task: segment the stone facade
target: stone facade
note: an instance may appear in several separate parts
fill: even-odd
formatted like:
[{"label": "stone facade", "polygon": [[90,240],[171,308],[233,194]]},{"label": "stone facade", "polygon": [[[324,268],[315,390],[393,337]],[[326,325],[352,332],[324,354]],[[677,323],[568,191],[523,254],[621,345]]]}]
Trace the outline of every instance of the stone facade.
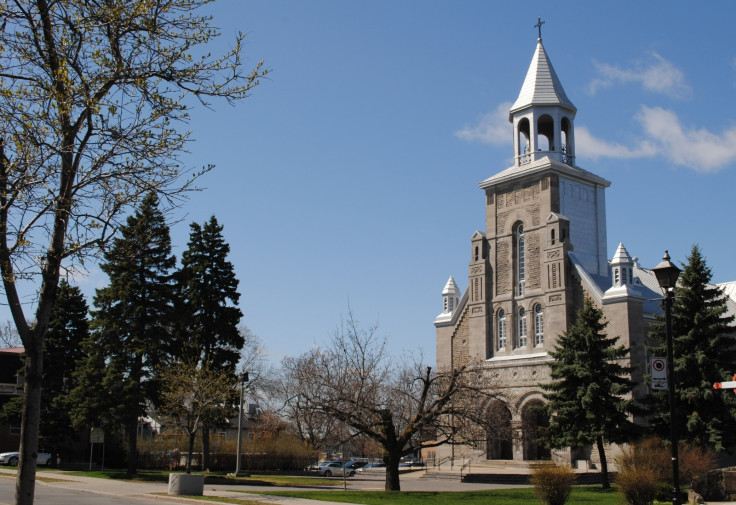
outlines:
[{"label": "stone facade", "polygon": [[[657,306],[648,301],[661,295],[652,289],[654,276],[631,259],[622,244],[609,265],[606,231],[605,190],[611,183],[574,164],[574,127],[575,107],[567,97],[539,39],[523,88],[509,115],[514,134],[515,164],[480,183],[485,199],[485,232],[476,231],[471,238],[471,259],[468,270],[468,287],[454,311],[445,310],[435,321],[438,371],[481,361],[500,386],[500,401],[489,406],[489,418],[504,425],[500,432],[509,434],[505,440],[488,440],[486,448],[456,448],[451,452],[478,459],[532,460],[551,456],[535,443],[536,432],[546,421],[532,408],[544,403],[541,384],[550,383],[549,352],[555,348],[557,336],[567,331],[586,296],[603,309],[608,325],[608,335],[621,337],[619,343],[631,347],[630,364],[635,367],[634,379],[642,379],[647,359],[644,338]],[[591,458],[590,449],[582,455],[561,451],[566,458]],[[436,456],[447,457],[452,449],[440,447]],[[634,394],[646,394],[645,388]]]}]

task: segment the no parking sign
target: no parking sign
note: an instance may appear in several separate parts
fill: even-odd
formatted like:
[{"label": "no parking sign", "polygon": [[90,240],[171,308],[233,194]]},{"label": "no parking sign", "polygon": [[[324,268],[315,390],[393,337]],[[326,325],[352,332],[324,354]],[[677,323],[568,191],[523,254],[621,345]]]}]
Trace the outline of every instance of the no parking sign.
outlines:
[{"label": "no parking sign", "polygon": [[667,390],[667,367],[666,358],[662,357],[651,357],[651,373],[652,383],[651,385],[653,390]]}]

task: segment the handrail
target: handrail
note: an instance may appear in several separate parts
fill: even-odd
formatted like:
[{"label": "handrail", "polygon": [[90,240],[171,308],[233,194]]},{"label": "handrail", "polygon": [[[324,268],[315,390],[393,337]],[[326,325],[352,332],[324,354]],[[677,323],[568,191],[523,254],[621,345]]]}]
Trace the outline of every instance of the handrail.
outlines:
[{"label": "handrail", "polygon": [[519,166],[530,163],[545,156],[553,155],[553,157],[566,164],[574,167],[574,162],[575,156],[568,153],[564,150],[560,151],[540,151],[533,152],[526,152],[514,157]]}]

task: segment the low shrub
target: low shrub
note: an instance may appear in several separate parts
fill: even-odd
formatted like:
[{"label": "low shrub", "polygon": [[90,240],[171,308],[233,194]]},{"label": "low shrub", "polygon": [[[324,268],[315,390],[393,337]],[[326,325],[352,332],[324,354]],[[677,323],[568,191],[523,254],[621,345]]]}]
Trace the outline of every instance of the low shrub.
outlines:
[{"label": "low shrub", "polygon": [[572,486],[575,482],[575,473],[571,468],[551,463],[530,464],[530,480],[539,499],[544,503],[548,505],[562,505],[566,503],[569,497]]},{"label": "low shrub", "polygon": [[[650,437],[636,442],[628,446],[614,459],[619,472],[640,469],[652,470],[656,481],[669,483],[671,495],[672,473],[671,450],[659,437]],[[680,481],[682,485],[690,486],[697,478],[717,467],[717,460],[713,450],[686,443],[681,442],[678,446]]]},{"label": "low shrub", "polygon": [[626,502],[630,505],[652,505],[657,495],[657,482],[654,470],[638,468],[630,468],[619,472],[616,478],[616,483]]},{"label": "low shrub", "polygon": [[689,444],[680,444],[678,448],[680,475],[680,480],[682,484],[692,487],[693,483],[700,477],[717,467],[717,459],[714,451],[709,448],[704,448]]}]

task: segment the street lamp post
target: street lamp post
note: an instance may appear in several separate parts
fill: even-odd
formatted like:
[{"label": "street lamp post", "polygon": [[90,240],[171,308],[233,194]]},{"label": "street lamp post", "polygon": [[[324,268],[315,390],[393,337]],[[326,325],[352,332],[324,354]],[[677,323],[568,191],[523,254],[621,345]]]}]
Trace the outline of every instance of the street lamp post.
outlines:
[{"label": "street lamp post", "polygon": [[675,287],[681,270],[671,262],[668,252],[666,250],[663,259],[653,270],[660,286],[665,292],[664,302],[665,308],[665,331],[667,355],[667,374],[670,417],[670,430],[673,484],[673,505],[679,505],[680,499],[678,441],[676,414],[675,380],[672,335],[672,318],[671,313]]},{"label": "street lamp post", "polygon": [[237,445],[236,465],[235,476],[242,476],[245,474],[241,470],[241,461],[242,439],[242,431],[243,409],[244,395],[245,387],[249,379],[247,370],[239,375],[240,388],[239,409]]}]

